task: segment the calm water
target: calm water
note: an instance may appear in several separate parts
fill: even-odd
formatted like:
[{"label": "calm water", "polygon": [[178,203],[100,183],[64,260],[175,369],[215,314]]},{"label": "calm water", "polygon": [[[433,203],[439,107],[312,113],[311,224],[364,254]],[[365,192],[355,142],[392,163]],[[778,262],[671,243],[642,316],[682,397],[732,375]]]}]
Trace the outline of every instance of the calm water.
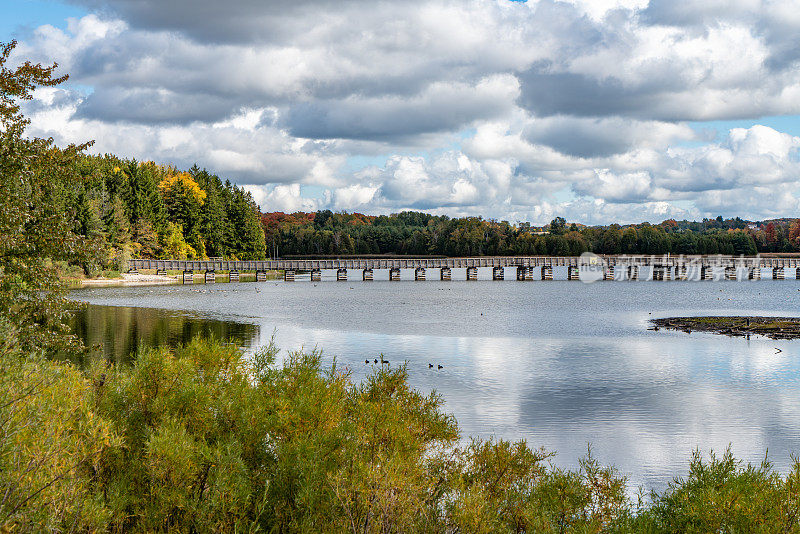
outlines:
[{"label": "calm water", "polygon": [[[91,343],[105,343],[108,354],[120,359],[139,343],[178,342],[200,330],[226,336],[250,350],[268,342],[273,333],[282,349],[322,347],[327,357],[351,368],[358,379],[371,369],[363,361],[383,353],[392,363],[407,362],[413,387],[441,392],[465,434],[520,439],[558,452],[555,463],[574,468],[590,442],[595,456],[629,476],[631,484],[660,490],[672,477],[684,474],[693,448],[722,450],[730,443],[737,457],[759,463],[766,449],[778,469],[787,470],[792,452],[800,453],[800,341],[778,341],[647,330],[648,318],[695,314],[731,314],[800,315],[800,283],[795,280],[746,282],[519,282],[470,282],[283,282],[89,289],[72,292],[73,298],[92,303],[78,324]],[[443,370],[429,370],[428,363],[444,365]]]}]

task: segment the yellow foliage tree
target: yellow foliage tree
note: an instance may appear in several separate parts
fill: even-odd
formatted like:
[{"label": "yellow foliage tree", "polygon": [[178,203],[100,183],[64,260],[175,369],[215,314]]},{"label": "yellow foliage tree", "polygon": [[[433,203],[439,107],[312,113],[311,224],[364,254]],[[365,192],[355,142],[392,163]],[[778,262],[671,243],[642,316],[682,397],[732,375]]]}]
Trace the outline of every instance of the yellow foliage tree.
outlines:
[{"label": "yellow foliage tree", "polygon": [[174,203],[176,195],[182,195],[187,199],[196,202],[201,206],[204,204],[207,194],[192,177],[188,172],[178,172],[172,167],[161,168],[163,176],[159,184],[159,188],[162,192],[168,206]]}]

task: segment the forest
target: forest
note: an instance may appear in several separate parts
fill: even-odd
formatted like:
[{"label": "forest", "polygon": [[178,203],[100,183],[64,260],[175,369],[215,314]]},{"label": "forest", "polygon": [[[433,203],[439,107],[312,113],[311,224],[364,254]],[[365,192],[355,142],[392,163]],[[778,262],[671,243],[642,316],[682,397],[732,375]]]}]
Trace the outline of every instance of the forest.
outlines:
[{"label": "forest", "polygon": [[250,194],[237,186],[195,166],[187,171],[179,171],[175,167],[121,159],[113,155],[97,156],[80,155],[74,162],[76,175],[81,179],[73,182],[75,186],[65,191],[65,208],[74,210],[76,230],[80,235],[101,240],[104,253],[98,260],[99,265],[117,264],[122,268],[127,257],[204,258],[214,256],[243,259],[263,258],[265,253],[264,237],[259,222],[259,211]]},{"label": "forest", "polygon": [[264,213],[262,219],[268,249],[281,256],[371,254],[465,256],[544,255],[570,256],[589,251],[600,254],[707,254],[752,255],[765,252],[800,252],[800,219],[786,219],[759,224],[750,224],[738,218],[725,220],[721,217],[696,222],[668,220],[656,225],[645,223],[634,225],[587,226],[568,223],[560,216],[544,227],[534,227],[527,223],[511,224],[507,221],[486,220],[479,217],[452,218],[417,212],[403,212],[386,216],[340,213],[325,210],[314,213]]}]

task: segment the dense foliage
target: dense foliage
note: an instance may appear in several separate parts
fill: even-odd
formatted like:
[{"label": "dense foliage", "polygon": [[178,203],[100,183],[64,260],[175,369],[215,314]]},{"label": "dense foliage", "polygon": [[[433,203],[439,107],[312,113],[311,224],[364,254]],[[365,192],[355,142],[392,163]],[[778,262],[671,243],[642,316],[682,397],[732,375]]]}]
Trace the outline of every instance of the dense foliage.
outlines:
[{"label": "dense foliage", "polygon": [[566,224],[564,218],[556,218],[549,226],[537,228],[525,223],[513,225],[506,221],[485,220],[477,217],[453,218],[417,212],[404,212],[387,216],[371,216],[360,214],[324,212],[284,214],[280,212],[261,214],[268,247],[281,256],[371,254],[469,256],[494,255],[578,255],[587,251],[603,254],[708,254],[754,255],[760,252],[800,252],[800,219],[789,219],[749,225],[740,219],[715,219],[695,222],[667,220],[657,225],[647,223],[625,226],[616,225],[591,227]]},{"label": "dense foliage", "polygon": [[347,369],[321,366],[320,353],[291,353],[279,359],[273,346],[247,359],[235,347],[198,339],[179,350],[158,349],[141,352],[132,364],[97,363],[85,371],[18,350],[12,333],[4,328],[0,350],[0,530],[12,532],[53,531],[174,532],[470,532],[791,532],[800,529],[800,463],[782,477],[768,465],[746,466],[729,455],[691,458],[689,475],[643,501],[632,501],[624,478],[587,455],[575,471],[554,467],[549,452],[531,449],[524,441],[484,440],[461,441],[456,422],[443,411],[439,395],[422,395],[409,387],[405,369],[378,368],[362,383],[353,383]]},{"label": "dense foliage", "polygon": [[76,171],[81,179],[75,182],[69,193],[68,203],[73,206],[76,214],[74,231],[79,235],[94,237],[102,241],[104,253],[101,258],[105,266],[124,268],[127,257],[203,258],[211,256],[245,259],[259,259],[265,256],[264,236],[260,226],[258,208],[248,192],[195,166],[185,173],[171,167],[120,159],[114,156],[82,156],[76,161]]},{"label": "dense foliage", "polygon": [[68,260],[90,264],[96,261],[97,243],[72,231],[76,212],[66,199],[69,192],[79,180],[75,165],[85,146],[70,146],[64,149],[55,148],[51,140],[26,138],[23,134],[28,122],[20,112],[20,101],[28,100],[36,86],[54,86],[66,78],[53,78],[55,65],[48,67],[26,63],[12,69],[7,67],[7,61],[14,46],[14,42],[0,46],[0,319],[14,326],[19,341],[26,347],[52,347],[63,340],[64,309],[58,270],[54,262]]}]

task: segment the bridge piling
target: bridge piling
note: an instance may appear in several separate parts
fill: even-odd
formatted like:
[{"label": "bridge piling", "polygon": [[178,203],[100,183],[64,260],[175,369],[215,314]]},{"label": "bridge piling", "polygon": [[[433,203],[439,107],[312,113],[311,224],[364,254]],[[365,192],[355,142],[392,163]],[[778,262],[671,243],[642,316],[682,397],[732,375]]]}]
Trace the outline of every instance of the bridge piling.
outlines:
[{"label": "bridge piling", "polygon": [[365,268],[362,272],[362,281],[372,281],[374,280],[373,273],[373,269],[369,268]]},{"label": "bridge piling", "polygon": [[415,275],[415,281],[425,281],[426,279],[426,272],[424,268],[420,267],[419,267],[415,269],[414,277]]},{"label": "bridge piling", "polygon": [[574,265],[570,265],[567,269],[568,271],[567,275],[567,279],[570,281],[579,281],[580,279],[578,266]]},{"label": "bridge piling", "polygon": [[389,273],[389,280],[392,281],[400,281],[401,279],[401,272],[399,268],[390,268]]},{"label": "bridge piling", "polygon": [[496,281],[500,281],[504,280],[504,268],[502,267],[493,267],[492,275],[492,279]]},{"label": "bridge piling", "polygon": [[603,280],[606,281],[614,281],[615,279],[615,267],[612,263],[612,265],[608,265],[603,268]]},{"label": "bridge piling", "polygon": [[724,274],[725,280],[732,281],[737,281],[737,270],[735,266],[726,266]]},{"label": "bridge piling", "polygon": [[231,270],[230,272],[229,270],[229,282],[240,282],[240,275],[239,271],[235,270]]},{"label": "bridge piling", "polygon": [[296,272],[293,270],[288,269],[284,271],[284,281],[287,282],[294,282],[295,280],[295,276]]},{"label": "bridge piling", "polygon": [[664,266],[658,265],[654,265],[652,268],[652,279],[655,281],[663,281],[665,276],[665,270]]},{"label": "bridge piling", "polygon": [[313,282],[317,282],[321,281],[321,269],[312,269],[310,273],[310,280]]},{"label": "bridge piling", "polygon": [[541,280],[546,281],[552,281],[553,279],[553,270],[552,265],[543,265],[541,269]]},{"label": "bridge piling", "polygon": [[637,265],[629,265],[627,271],[627,279],[630,281],[637,281],[639,277],[639,266]]},{"label": "bridge piling", "polygon": [[466,272],[466,280],[469,281],[477,281],[477,267],[467,267]]},{"label": "bridge piling", "polygon": [[339,281],[347,281],[347,270],[343,268],[341,268],[337,270],[337,275],[336,280]]},{"label": "bridge piling", "polygon": [[184,270],[183,272],[182,279],[182,283],[185,284],[193,284],[194,282],[194,274],[193,270]]},{"label": "bridge piling", "polygon": [[451,281],[452,277],[451,269],[448,267],[442,267],[440,270],[440,280],[443,281]]},{"label": "bridge piling", "polygon": [[215,283],[216,278],[215,271],[211,270],[204,272],[204,282],[207,284],[211,284]]}]

